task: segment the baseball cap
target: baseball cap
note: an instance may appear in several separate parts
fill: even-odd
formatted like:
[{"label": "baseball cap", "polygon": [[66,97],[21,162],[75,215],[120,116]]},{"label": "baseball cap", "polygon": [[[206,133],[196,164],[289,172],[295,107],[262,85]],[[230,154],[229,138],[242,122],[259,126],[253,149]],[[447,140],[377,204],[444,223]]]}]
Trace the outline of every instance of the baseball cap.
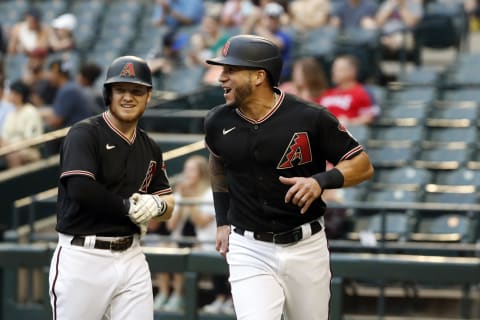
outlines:
[{"label": "baseball cap", "polygon": [[270,17],[279,17],[283,15],[284,14],[284,10],[282,6],[279,4],[275,2],[269,2],[264,8],[264,14]]},{"label": "baseball cap", "polygon": [[53,28],[60,29],[65,29],[71,31],[76,27],[77,21],[76,17],[72,14],[71,13],[67,13],[59,16],[53,20],[51,24]]}]

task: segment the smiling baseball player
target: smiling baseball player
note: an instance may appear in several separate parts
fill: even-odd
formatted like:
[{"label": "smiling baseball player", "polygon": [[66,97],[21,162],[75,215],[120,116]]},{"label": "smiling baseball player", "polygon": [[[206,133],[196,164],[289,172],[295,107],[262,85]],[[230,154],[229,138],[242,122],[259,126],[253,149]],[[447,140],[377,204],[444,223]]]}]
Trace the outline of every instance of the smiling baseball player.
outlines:
[{"label": "smiling baseball player", "polygon": [[[322,217],[326,206],[321,198],[322,190],[355,185],[372,177],[373,169],[363,148],[325,108],[308,103],[294,96],[285,94],[277,88],[282,62],[278,48],[266,38],[248,35],[240,35],[228,39],[221,56],[206,61],[223,67],[219,80],[223,88],[226,104],[213,108],[205,119],[206,142],[209,149],[212,185],[217,222],[217,250],[226,257],[229,265],[232,294],[237,318],[241,320],[279,320],[282,314],[289,320],[323,320],[328,318],[330,275],[329,255]],[[326,172],[326,161],[336,166]]]},{"label": "smiling baseball player", "polygon": [[124,56],[113,61],[107,72],[107,78],[104,84],[104,97],[108,111],[74,125],[66,137],[61,150],[60,171],[56,229],[59,233],[59,241],[53,256],[50,269],[50,295],[54,320],[94,320],[109,319],[116,320],[153,319],[153,296],[150,272],[144,255],[139,243],[140,234],[150,219],[166,220],[170,217],[174,203],[172,192],[168,181],[160,147],[136,126],[151,97],[152,80],[150,70],[144,60],[133,56]]}]

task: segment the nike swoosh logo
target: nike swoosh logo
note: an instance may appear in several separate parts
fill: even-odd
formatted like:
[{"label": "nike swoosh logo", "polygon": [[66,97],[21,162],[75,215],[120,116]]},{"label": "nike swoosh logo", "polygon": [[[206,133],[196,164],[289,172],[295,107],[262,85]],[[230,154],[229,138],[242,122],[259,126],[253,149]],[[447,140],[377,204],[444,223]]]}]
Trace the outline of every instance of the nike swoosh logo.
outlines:
[{"label": "nike swoosh logo", "polygon": [[229,133],[235,129],[237,128],[235,127],[231,127],[233,128],[227,129],[224,128],[222,132],[224,136],[225,135]]},{"label": "nike swoosh logo", "polygon": [[113,145],[106,144],[106,149],[109,150],[113,149],[117,146]]}]

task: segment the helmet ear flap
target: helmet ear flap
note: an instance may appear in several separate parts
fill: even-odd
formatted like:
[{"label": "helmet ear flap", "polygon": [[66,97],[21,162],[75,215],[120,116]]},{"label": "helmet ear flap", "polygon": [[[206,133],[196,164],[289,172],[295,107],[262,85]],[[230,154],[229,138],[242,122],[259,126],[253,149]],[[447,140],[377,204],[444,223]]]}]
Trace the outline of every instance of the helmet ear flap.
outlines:
[{"label": "helmet ear flap", "polygon": [[105,107],[109,107],[109,106],[111,102],[111,86],[109,85],[104,85],[103,90],[103,100],[104,98]]}]

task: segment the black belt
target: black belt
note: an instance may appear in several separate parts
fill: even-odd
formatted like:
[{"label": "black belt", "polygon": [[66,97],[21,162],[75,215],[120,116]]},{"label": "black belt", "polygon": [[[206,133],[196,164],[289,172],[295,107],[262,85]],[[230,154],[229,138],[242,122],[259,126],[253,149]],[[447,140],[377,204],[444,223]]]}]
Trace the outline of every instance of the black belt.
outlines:
[{"label": "black belt", "polygon": [[[112,241],[100,240],[96,239],[93,247],[97,249],[107,249],[113,251],[122,251],[126,250],[132,246],[134,238],[132,235],[127,237]],[[86,238],[82,236],[74,236],[70,243],[73,245],[80,246],[84,247]]]},{"label": "black belt", "polygon": [[[253,232],[254,239],[262,241],[275,243],[280,244],[288,244],[292,243],[297,242],[303,239],[302,227],[298,227],[291,230],[284,232],[279,233],[267,232]],[[311,235],[315,234],[322,230],[322,226],[319,221],[314,221],[310,223],[311,231]],[[234,227],[233,231],[241,235],[245,235],[246,230],[238,227]]]}]

